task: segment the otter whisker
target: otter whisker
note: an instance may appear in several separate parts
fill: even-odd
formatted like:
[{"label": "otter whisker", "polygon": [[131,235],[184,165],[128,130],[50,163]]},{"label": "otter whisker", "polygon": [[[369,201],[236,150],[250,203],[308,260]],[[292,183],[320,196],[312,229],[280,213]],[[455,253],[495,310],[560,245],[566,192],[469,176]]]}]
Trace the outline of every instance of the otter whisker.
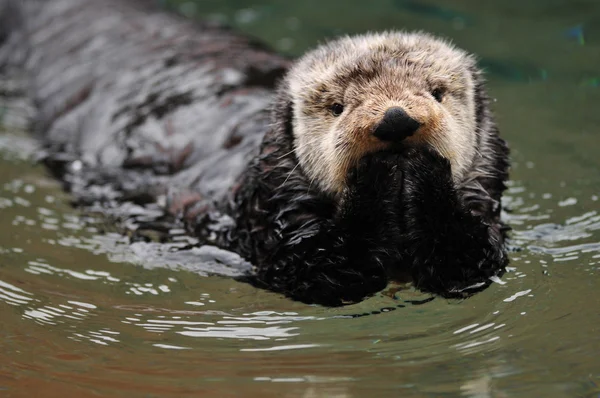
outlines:
[{"label": "otter whisker", "polygon": [[284,186],[287,182],[288,180],[294,172],[298,167],[300,164],[300,162],[298,162],[294,168],[288,173],[288,175],[284,181],[279,187]]},{"label": "otter whisker", "polygon": [[295,152],[296,150],[296,148],[295,148],[290,151],[278,157],[277,160],[280,160],[285,157]]},{"label": "otter whisker", "polygon": [[306,148],[304,147],[308,147],[314,142],[308,142],[301,145],[296,145],[293,149],[286,153],[278,157],[277,160],[280,160],[285,157],[297,151]]}]

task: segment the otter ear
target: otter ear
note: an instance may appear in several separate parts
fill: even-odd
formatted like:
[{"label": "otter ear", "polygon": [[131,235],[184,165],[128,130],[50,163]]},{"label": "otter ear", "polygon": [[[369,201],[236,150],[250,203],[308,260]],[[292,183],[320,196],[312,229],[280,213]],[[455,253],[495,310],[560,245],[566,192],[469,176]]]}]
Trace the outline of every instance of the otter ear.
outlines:
[{"label": "otter ear", "polygon": [[288,83],[284,80],[278,84],[276,92],[276,98],[271,113],[272,123],[276,132],[283,134],[292,138],[292,119],[293,117],[292,100]]}]

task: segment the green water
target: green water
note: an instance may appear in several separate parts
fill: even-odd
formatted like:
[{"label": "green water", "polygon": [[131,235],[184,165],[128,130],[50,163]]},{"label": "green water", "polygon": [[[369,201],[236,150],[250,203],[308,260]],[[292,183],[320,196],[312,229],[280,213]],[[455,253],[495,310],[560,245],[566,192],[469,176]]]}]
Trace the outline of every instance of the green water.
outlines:
[{"label": "green water", "polygon": [[[0,228],[0,396],[89,397],[230,397],[393,397],[599,397],[600,389],[600,1],[508,1],[498,2],[429,0],[349,1],[170,1],[170,5],[191,17],[202,16],[228,23],[271,44],[275,48],[294,56],[332,35],[393,28],[422,29],[452,38],[457,44],[477,54],[486,70],[502,134],[511,144],[513,163],[510,187],[505,199],[505,218],[512,227],[511,268],[500,283],[465,301],[434,300],[418,306],[406,302],[428,297],[413,291],[388,291],[357,305],[336,310],[304,305],[223,277],[206,276],[194,271],[201,253],[180,254],[171,249],[187,243],[187,237],[169,246],[128,242],[127,238],[111,232],[105,221],[73,210],[59,185],[29,160],[36,147],[25,132],[24,118],[29,112],[19,93],[5,88],[15,83],[0,79],[0,119]],[[391,306],[397,310],[355,318],[340,316],[380,310]]]}]

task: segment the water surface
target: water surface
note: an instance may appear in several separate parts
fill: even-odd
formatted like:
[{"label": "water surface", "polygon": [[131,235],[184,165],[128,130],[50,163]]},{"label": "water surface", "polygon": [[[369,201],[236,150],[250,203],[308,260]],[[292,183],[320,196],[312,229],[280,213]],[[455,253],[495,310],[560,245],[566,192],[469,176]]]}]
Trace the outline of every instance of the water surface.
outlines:
[{"label": "water surface", "polygon": [[510,271],[496,285],[465,301],[434,299],[410,289],[390,289],[362,303],[339,309],[309,306],[203,271],[217,265],[220,255],[210,248],[179,251],[194,240],[183,235],[168,245],[130,241],[115,230],[107,220],[73,209],[58,183],[30,160],[37,150],[25,129],[26,116],[32,113],[14,81],[0,78],[0,126],[0,320],[0,396],[157,397],[217,396],[274,397],[453,396],[484,397],[599,397],[600,389],[600,169],[600,3],[594,0],[508,1],[501,2],[392,0],[375,2],[351,1],[198,1],[170,1],[167,5],[190,17],[205,17],[226,22],[293,56],[320,42],[338,34],[393,28],[422,29],[452,38],[457,44],[477,54],[486,70],[502,134],[511,144],[513,164],[504,217],[512,228]]}]

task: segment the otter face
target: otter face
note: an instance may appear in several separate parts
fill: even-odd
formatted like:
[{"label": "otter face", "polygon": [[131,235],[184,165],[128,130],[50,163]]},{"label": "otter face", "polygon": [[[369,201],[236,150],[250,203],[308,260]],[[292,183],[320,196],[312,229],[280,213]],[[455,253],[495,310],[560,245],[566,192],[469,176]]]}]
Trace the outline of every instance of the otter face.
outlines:
[{"label": "otter face", "polygon": [[463,177],[475,157],[477,148],[474,59],[466,53],[434,37],[420,33],[390,32],[343,38],[329,43],[305,55],[289,71],[285,82],[291,98],[293,130],[296,154],[301,166],[311,181],[327,192],[336,195],[344,189],[347,172],[365,154],[401,146],[428,144],[443,156],[450,160],[453,177],[457,182]]}]

